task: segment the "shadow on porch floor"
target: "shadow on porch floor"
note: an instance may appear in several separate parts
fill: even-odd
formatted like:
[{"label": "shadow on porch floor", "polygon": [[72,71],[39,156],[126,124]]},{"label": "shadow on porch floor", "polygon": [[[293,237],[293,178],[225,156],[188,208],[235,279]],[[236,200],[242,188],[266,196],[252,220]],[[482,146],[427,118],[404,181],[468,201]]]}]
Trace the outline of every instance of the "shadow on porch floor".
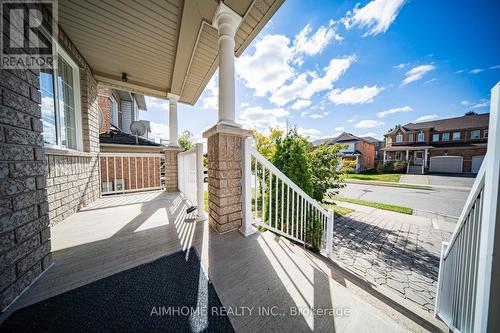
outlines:
[{"label": "shadow on porch floor", "polygon": [[[392,308],[390,303],[376,299],[364,292],[353,292],[350,286],[366,282],[355,281],[328,260],[317,256],[292,243],[269,232],[255,234],[246,238],[236,232],[220,235],[210,229],[207,222],[194,222],[193,218],[184,214],[187,206],[179,193],[152,192],[104,198],[52,228],[52,249],[55,263],[8,311],[14,310],[175,252],[182,250],[189,256],[188,248],[195,247],[201,259],[203,268],[208,274],[224,307],[229,310],[253,309],[251,314],[228,313],[236,332],[275,331],[382,332],[425,331],[421,324]],[[424,325],[427,329],[436,330],[434,326]]]}]

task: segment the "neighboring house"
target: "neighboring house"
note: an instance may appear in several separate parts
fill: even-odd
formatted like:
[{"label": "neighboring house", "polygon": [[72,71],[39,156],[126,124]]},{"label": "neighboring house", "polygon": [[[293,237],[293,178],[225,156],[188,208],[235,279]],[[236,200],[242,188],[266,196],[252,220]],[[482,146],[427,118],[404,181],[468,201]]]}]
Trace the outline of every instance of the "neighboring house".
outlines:
[{"label": "neighboring house", "polygon": [[477,173],[480,167],[486,152],[488,133],[489,113],[469,115],[458,117],[419,123],[410,123],[402,126],[398,126],[385,135],[385,147],[381,149],[384,157],[384,162],[394,160],[408,160],[409,164],[408,172],[421,173],[428,172],[453,173]]},{"label": "neighboring house", "polygon": [[370,143],[373,143],[375,147],[375,153],[374,158],[375,164],[381,159],[381,155],[380,150],[383,142],[375,138],[367,136],[368,137],[362,137],[362,139]]},{"label": "neighboring house", "polygon": [[358,137],[349,133],[344,132],[337,137],[317,140],[313,142],[313,145],[317,146],[323,143],[332,144],[339,144],[346,145],[346,147],[340,151],[342,155],[342,160],[348,160],[355,161],[355,172],[358,173],[367,170],[373,169],[375,165],[376,145],[373,141],[379,141],[373,138],[369,137],[366,138]]}]

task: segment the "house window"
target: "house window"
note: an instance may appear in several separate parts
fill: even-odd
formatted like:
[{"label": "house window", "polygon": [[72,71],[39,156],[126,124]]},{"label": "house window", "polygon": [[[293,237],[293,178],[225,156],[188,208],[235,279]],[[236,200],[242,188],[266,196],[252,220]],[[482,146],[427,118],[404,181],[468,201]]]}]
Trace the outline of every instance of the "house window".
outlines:
[{"label": "house window", "polygon": [[410,135],[409,133],[408,140],[409,142],[413,142],[414,140],[414,135],[412,132]]},{"label": "house window", "polygon": [[386,140],[387,145],[390,146],[392,143],[392,138],[391,137],[387,137]]},{"label": "house window", "polygon": [[471,139],[479,139],[480,137],[480,130],[475,130],[471,131]]},{"label": "house window", "polygon": [[484,132],[483,136],[484,138],[488,138],[488,129],[485,129]]},{"label": "house window", "polygon": [[421,133],[418,133],[417,141],[420,142],[424,142],[425,140],[425,134],[423,132],[419,132]]},{"label": "house window", "polygon": [[396,141],[397,143],[401,143],[403,140],[403,136],[402,134],[398,134],[396,137]]},{"label": "house window", "polygon": [[453,132],[453,134],[452,139],[455,140],[460,140],[461,134],[460,132]]},{"label": "house window", "polygon": [[416,152],[416,158],[419,159],[423,159],[423,152],[419,151],[420,152]]},{"label": "house window", "polygon": [[110,97],[111,103],[111,123],[116,126],[120,125],[119,124],[118,109],[118,104],[116,100],[113,96]]},{"label": "house window", "polygon": [[439,141],[439,139],[440,135],[438,134],[433,134],[432,139],[432,141]]},{"label": "house window", "polygon": [[401,152],[397,151],[399,152],[396,152],[396,156],[395,159],[397,160],[401,160]]},{"label": "house window", "polygon": [[81,126],[80,103],[79,69],[75,62],[59,47],[58,60],[52,68],[40,70],[39,76],[42,99],[41,107],[42,111],[43,137],[45,145],[59,148],[78,149],[81,147]]},{"label": "house window", "polygon": [[449,141],[449,133],[443,133],[442,136],[442,141]]}]

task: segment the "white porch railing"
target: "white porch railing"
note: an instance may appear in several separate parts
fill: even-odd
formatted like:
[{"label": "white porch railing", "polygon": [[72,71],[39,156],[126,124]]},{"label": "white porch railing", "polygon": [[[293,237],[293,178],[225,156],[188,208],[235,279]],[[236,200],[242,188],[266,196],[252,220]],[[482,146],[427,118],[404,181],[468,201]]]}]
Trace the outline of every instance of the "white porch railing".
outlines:
[{"label": "white porch railing", "polygon": [[187,151],[179,153],[177,157],[178,161],[178,185],[179,191],[183,193],[185,199],[192,205],[197,207],[197,211],[198,219],[204,219],[206,215],[204,209],[204,195],[203,152],[203,143],[198,143],[195,147]]},{"label": "white porch railing", "polygon": [[492,90],[488,145],[487,152],[476,179],[449,243],[444,243],[442,247],[436,301],[435,312],[454,332],[487,332],[491,323],[498,319],[490,317],[497,312],[498,302],[493,294],[498,287],[498,279],[494,280],[493,263],[499,264],[498,254],[494,244],[498,241],[498,231],[495,230],[500,208],[500,186],[499,182],[500,172],[500,82]]},{"label": "white porch railing", "polygon": [[99,161],[101,192],[102,195],[164,189],[164,184],[162,177],[162,167],[164,164],[164,155],[160,154],[122,153],[99,153]]},{"label": "white porch railing", "polygon": [[246,139],[244,145],[244,159],[243,164],[244,182],[243,186],[244,196],[244,234],[249,234],[252,225],[265,228],[301,244],[320,244],[320,251],[329,255],[332,251],[334,215],[332,210],[326,210],[316,201],[307,194],[263,156],[252,146],[250,140]]}]

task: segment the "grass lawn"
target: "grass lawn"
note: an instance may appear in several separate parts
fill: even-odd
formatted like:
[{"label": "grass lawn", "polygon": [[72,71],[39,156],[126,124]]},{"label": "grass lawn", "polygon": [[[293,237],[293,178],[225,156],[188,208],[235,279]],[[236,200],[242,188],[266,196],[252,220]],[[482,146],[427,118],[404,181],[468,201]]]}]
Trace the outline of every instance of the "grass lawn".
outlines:
[{"label": "grass lawn", "polygon": [[339,217],[344,216],[352,212],[353,212],[353,210],[348,208],[336,205],[330,204],[322,204],[323,208],[328,209],[326,210],[331,209],[334,211],[335,215],[335,217]]},{"label": "grass lawn", "polygon": [[382,203],[367,201],[358,199],[348,198],[340,196],[333,196],[333,200],[367,206],[380,209],[411,215],[413,214],[413,209],[406,207],[399,206],[386,204]]},{"label": "grass lawn", "polygon": [[354,174],[346,174],[346,179],[366,180],[373,181],[393,182],[398,183],[400,180],[401,174],[381,174],[374,172],[366,172],[368,173]]}]

